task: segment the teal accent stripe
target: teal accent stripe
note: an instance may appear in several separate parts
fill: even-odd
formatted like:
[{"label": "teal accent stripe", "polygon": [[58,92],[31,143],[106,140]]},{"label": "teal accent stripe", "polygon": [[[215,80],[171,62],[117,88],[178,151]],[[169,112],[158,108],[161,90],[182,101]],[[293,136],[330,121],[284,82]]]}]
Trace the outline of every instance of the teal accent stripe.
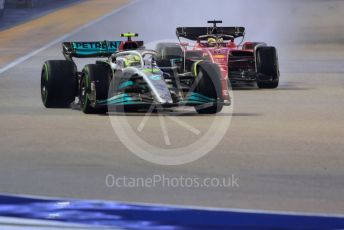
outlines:
[{"label": "teal accent stripe", "polygon": [[118,88],[116,89],[121,89],[134,85],[133,81],[127,81],[122,83],[118,86]]},{"label": "teal accent stripe", "polygon": [[207,97],[203,95],[196,93],[191,93],[191,94],[187,99],[187,101],[197,101],[205,103],[214,102],[216,101],[216,99]]},{"label": "teal accent stripe", "polygon": [[100,54],[102,54],[113,53],[117,51],[117,49],[112,49],[104,50],[94,49],[82,50],[76,49],[76,53],[82,55]]},{"label": "teal accent stripe", "polygon": [[[102,105],[118,105],[137,104],[148,104],[148,103],[140,101],[139,99],[135,99],[130,96],[127,94],[120,94],[122,95],[117,95],[113,97],[106,100],[101,100],[97,101],[97,104]],[[181,104],[193,103],[200,104],[211,103],[216,102],[216,99],[210,98],[200,94],[196,93],[192,93],[185,101],[178,103]],[[126,83],[128,82],[123,82]]]},{"label": "teal accent stripe", "polygon": [[212,101],[216,101],[216,99],[208,97],[198,93],[193,92],[191,95],[196,97],[203,98],[205,100]]},{"label": "teal accent stripe", "polygon": [[208,102],[200,101],[189,100],[187,101],[182,101],[178,103],[178,104],[182,106],[190,103],[195,104],[201,104],[199,105],[204,104]]},{"label": "teal accent stripe", "polygon": [[201,99],[194,97],[190,97],[186,100],[189,101],[198,101],[204,103],[208,103],[213,101],[209,101]]},{"label": "teal accent stripe", "polygon": [[108,99],[104,100],[98,100],[97,103],[101,104],[105,104],[111,101],[117,100],[125,97],[129,97],[129,95],[127,94],[119,94],[121,95],[117,95]]},{"label": "teal accent stripe", "polygon": [[146,103],[141,101],[137,99],[135,99],[131,97],[126,94],[120,94],[122,95],[117,95],[109,99],[105,100],[101,100],[97,101],[97,104],[102,105],[117,105],[134,104],[146,104]]},{"label": "teal accent stripe", "polygon": [[123,102],[128,101],[132,101],[132,98],[128,97],[124,98],[122,98],[110,100],[105,101],[101,102],[96,102],[99,104],[114,104]]}]

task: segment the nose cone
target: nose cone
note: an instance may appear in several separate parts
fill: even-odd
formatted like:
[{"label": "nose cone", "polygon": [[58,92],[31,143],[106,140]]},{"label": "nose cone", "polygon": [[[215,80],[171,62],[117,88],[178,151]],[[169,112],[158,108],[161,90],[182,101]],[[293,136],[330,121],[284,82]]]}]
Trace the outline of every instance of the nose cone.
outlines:
[{"label": "nose cone", "polygon": [[145,77],[144,77],[147,83],[150,88],[152,93],[157,101],[157,102],[162,104],[173,103],[172,97],[167,84],[166,83],[162,72],[156,72],[154,73],[146,73]]}]

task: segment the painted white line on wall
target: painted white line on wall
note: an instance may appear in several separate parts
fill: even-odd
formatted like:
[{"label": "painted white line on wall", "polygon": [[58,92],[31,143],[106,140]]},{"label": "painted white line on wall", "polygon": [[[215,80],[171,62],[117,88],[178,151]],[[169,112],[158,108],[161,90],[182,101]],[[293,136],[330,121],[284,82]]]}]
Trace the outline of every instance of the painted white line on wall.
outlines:
[{"label": "painted white line on wall", "polygon": [[25,61],[43,51],[61,42],[69,37],[74,35],[86,28],[91,26],[109,17],[126,8],[140,1],[141,0],[132,0],[131,2],[121,7],[116,9],[113,11],[82,26],[72,32],[65,35],[56,39],[40,48],[33,51],[13,61],[2,68],[0,70],[0,74],[1,74],[21,63]]}]

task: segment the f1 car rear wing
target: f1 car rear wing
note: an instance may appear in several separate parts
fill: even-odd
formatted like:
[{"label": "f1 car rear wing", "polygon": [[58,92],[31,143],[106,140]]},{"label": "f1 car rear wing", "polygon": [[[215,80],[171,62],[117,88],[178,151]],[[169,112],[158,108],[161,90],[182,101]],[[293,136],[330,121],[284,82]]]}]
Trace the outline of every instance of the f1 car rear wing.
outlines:
[{"label": "f1 car rear wing", "polygon": [[[62,44],[63,48],[63,54],[67,60],[71,60],[73,57],[82,58],[108,57],[119,50],[122,44],[126,43],[122,41],[94,41],[92,42],[65,42]],[[139,47],[143,46],[143,41],[135,41],[135,42],[138,46]]]},{"label": "f1 car rear wing", "polygon": [[176,29],[176,33],[177,37],[182,37],[187,39],[196,41],[197,40],[199,36],[206,35],[214,35],[219,34],[233,36],[234,38],[243,37],[245,34],[245,28],[243,27],[179,27]]}]

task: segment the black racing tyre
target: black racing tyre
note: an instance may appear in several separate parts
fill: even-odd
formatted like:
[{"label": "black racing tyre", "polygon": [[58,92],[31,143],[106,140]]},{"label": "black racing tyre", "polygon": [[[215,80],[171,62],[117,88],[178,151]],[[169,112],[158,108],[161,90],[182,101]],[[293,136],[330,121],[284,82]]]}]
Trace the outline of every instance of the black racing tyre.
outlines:
[{"label": "black racing tyre", "polygon": [[170,68],[174,66],[172,63],[175,61],[179,62],[183,61],[184,54],[182,49],[180,45],[176,43],[158,43],[156,46],[155,50],[159,53],[159,55],[156,61],[157,65],[162,69],[162,71],[168,74],[172,77],[176,74],[182,71],[180,68],[176,69]]},{"label": "black racing tyre", "polygon": [[210,98],[216,99],[217,103],[211,106],[196,106],[195,108],[198,114],[214,114],[218,113],[222,110],[223,106],[222,102],[223,102],[222,92],[221,79],[221,73],[218,65],[211,63],[207,62],[199,63],[196,69],[198,74],[196,77],[196,87],[194,91],[195,92]]},{"label": "black racing tyre", "polygon": [[244,50],[248,49],[253,50],[259,45],[264,46],[268,45],[267,44],[263,42],[247,42],[246,44],[245,42],[242,48]]},{"label": "black racing tyre", "polygon": [[[83,70],[83,74],[81,79],[79,93],[79,98],[81,109],[84,113],[89,114],[95,114],[93,113],[102,114],[107,113],[107,106],[99,108],[95,108],[92,104],[97,100],[106,100],[108,97],[108,93],[110,82],[110,78],[111,70],[109,66],[105,64],[99,64],[90,64],[85,66]],[[93,82],[95,85],[95,92],[93,91],[91,85]],[[96,97],[92,97],[93,94]]]},{"label": "black racing tyre", "polygon": [[179,58],[183,58],[184,54],[183,55],[183,51],[180,45],[175,43],[158,43],[156,47],[156,51],[160,54],[160,59],[163,60],[169,60]]},{"label": "black racing tyre", "polygon": [[194,59],[198,60],[203,59],[203,52],[200,50],[190,50],[192,51],[187,51],[186,54],[186,58],[189,59]]},{"label": "black racing tyre", "polygon": [[257,84],[259,88],[266,88],[268,89],[277,88],[279,83],[279,67],[278,60],[277,51],[275,47],[269,47],[265,46],[267,47],[259,47],[257,50],[256,54],[257,70],[258,74],[260,74],[271,77],[271,80],[262,80],[258,79]]},{"label": "black racing tyre", "polygon": [[41,76],[41,95],[42,101],[45,107],[50,108],[65,108],[70,107],[70,104],[75,100],[77,85],[77,70],[75,65],[73,62],[64,60],[51,60],[45,62],[42,69]]}]

